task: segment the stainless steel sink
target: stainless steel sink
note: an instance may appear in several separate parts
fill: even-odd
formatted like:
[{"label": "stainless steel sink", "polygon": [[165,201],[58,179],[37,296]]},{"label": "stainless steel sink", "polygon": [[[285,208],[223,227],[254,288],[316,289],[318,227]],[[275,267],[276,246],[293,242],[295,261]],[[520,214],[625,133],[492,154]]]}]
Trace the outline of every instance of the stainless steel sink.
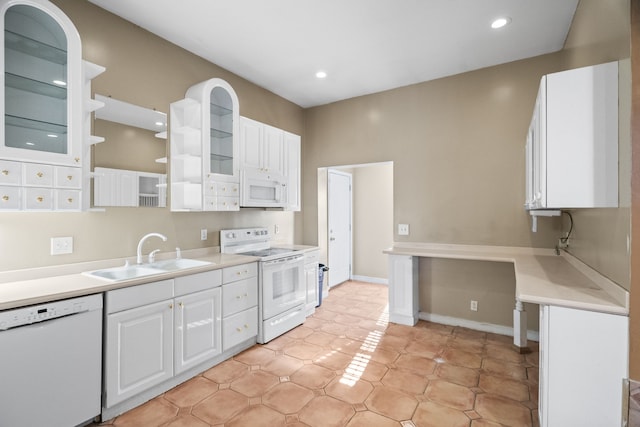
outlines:
[{"label": "stainless steel sink", "polygon": [[85,272],[82,274],[110,281],[118,281],[131,279],[185,269],[207,265],[211,265],[212,263],[204,261],[189,259],[171,259],[154,262],[150,264],[130,265]]}]

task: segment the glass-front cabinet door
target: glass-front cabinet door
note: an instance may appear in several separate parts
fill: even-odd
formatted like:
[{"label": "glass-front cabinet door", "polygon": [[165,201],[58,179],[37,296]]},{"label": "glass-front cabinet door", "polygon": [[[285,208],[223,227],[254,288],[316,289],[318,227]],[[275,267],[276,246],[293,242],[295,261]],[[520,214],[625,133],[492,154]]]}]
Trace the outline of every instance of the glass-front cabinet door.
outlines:
[{"label": "glass-front cabinet door", "polygon": [[0,0],[3,30],[1,34],[4,51],[2,58],[2,84],[4,91],[1,115],[4,120],[1,129],[0,158],[23,161],[75,166],[81,167],[82,111],[81,84],[81,52],[79,35],[66,15],[50,2],[39,0],[25,2]]},{"label": "glass-front cabinet door", "polygon": [[208,161],[209,165],[205,168],[209,173],[230,176],[234,176],[234,161],[238,162],[234,157],[234,121],[233,117],[234,109],[233,101],[229,92],[221,86],[217,86],[211,89],[209,110],[210,114],[209,143],[210,147]]}]

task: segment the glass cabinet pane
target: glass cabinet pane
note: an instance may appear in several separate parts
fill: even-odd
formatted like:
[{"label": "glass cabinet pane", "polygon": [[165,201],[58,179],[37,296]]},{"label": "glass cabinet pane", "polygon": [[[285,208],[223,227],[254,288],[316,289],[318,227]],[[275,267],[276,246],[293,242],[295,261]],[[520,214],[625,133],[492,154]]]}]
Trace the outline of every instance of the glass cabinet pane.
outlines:
[{"label": "glass cabinet pane", "polygon": [[229,175],[233,175],[233,103],[230,95],[223,87],[214,87],[211,92],[210,99],[210,172],[220,174]]},{"label": "glass cabinet pane", "polygon": [[65,154],[69,152],[67,133],[67,60],[67,39],[63,29],[56,20],[40,9],[26,5],[14,5],[7,10],[4,18],[5,100],[5,146],[9,147],[53,153]]}]

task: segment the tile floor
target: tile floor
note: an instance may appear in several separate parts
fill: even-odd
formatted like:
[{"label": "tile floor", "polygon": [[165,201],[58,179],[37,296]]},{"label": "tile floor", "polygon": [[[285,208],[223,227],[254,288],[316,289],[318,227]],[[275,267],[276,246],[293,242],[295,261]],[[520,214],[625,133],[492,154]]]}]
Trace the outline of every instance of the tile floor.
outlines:
[{"label": "tile floor", "polygon": [[337,426],[362,427],[449,427],[538,426],[537,411],[538,356],[536,343],[531,343],[533,353],[521,355],[512,348],[512,338],[421,321],[415,327],[387,324],[387,286],[357,282],[348,282],[333,289],[320,308],[301,326],[265,345],[257,345],[209,370],[147,403],[101,425],[148,427],[160,426],[171,427],[301,426],[322,427]]}]

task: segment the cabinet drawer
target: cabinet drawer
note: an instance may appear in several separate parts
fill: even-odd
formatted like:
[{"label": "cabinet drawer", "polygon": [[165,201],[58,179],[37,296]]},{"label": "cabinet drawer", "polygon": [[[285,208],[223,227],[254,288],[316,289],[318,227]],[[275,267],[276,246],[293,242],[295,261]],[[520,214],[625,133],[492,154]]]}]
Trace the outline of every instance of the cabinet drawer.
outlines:
[{"label": "cabinet drawer", "polygon": [[52,210],[54,205],[53,202],[53,190],[49,188],[24,188],[24,209],[31,210]]},{"label": "cabinet drawer", "polygon": [[52,187],[54,182],[53,177],[53,173],[54,167],[51,165],[28,163],[23,164],[23,171],[24,175],[23,184],[27,186]]},{"label": "cabinet drawer", "polygon": [[124,288],[106,292],[105,306],[107,313],[113,313],[173,298],[173,289],[174,281],[171,279],[141,285]]},{"label": "cabinet drawer", "polygon": [[0,209],[5,210],[18,210],[21,206],[21,202],[20,198],[22,190],[18,187],[8,187],[0,186]]},{"label": "cabinet drawer", "polygon": [[80,210],[81,200],[81,194],[80,190],[55,190],[55,210]]},{"label": "cabinet drawer", "polygon": [[248,264],[244,264],[232,267],[224,268],[222,273],[223,277],[223,283],[228,283],[253,277],[257,277],[257,263],[250,263]]},{"label": "cabinet drawer", "polygon": [[228,211],[239,210],[239,197],[225,197],[217,196],[216,210],[221,211]]},{"label": "cabinet drawer", "polygon": [[54,176],[54,183],[55,187],[60,188],[67,188],[80,189],[81,187],[82,172],[81,168],[65,167],[55,167]]},{"label": "cabinet drawer", "polygon": [[222,274],[220,269],[206,272],[194,274],[175,278],[175,295],[179,296],[214,288],[220,286],[222,283]]},{"label": "cabinet drawer", "polygon": [[216,194],[219,196],[232,197],[239,198],[239,184],[235,183],[220,182],[216,184],[217,190]]},{"label": "cabinet drawer", "polygon": [[223,319],[222,323],[223,335],[223,352],[234,346],[252,337],[257,336],[258,311],[256,306],[254,308],[241,312]]},{"label": "cabinet drawer", "polygon": [[22,163],[9,161],[0,161],[0,185],[20,185],[22,181]]},{"label": "cabinet drawer", "polygon": [[227,316],[248,309],[257,305],[257,296],[258,292],[257,285],[257,277],[253,277],[248,279],[238,281],[228,284],[223,285],[222,290],[222,315]]}]

